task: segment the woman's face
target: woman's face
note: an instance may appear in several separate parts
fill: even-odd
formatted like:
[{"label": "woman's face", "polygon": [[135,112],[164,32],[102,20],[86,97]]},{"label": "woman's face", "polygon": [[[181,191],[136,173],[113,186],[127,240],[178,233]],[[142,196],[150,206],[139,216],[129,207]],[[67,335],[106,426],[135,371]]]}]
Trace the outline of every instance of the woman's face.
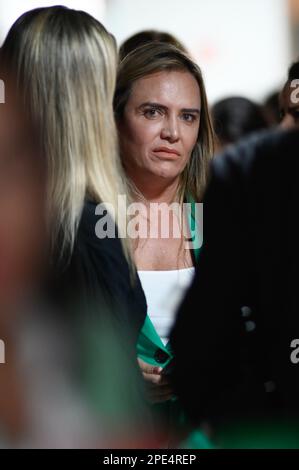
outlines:
[{"label": "woman's face", "polygon": [[43,172],[28,122],[14,98],[10,95],[6,100],[5,104],[0,104],[0,318],[2,309],[19,300],[21,296],[28,294],[30,289],[39,276],[42,260],[45,255],[44,188],[44,177]]},{"label": "woman's face", "polygon": [[187,164],[197,140],[200,123],[200,113],[201,103],[199,86],[196,80],[189,72],[181,71],[162,71],[137,80],[134,84],[128,101],[125,108],[122,120],[119,125],[120,142],[123,161],[127,173],[137,186],[140,181],[150,186],[154,178],[172,181],[179,178]]}]

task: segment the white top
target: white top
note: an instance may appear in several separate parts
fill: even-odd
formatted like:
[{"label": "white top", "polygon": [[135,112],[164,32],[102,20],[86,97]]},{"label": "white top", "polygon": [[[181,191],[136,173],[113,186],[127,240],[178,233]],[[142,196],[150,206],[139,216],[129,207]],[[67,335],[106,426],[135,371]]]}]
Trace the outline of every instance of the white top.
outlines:
[{"label": "white top", "polygon": [[164,345],[168,343],[170,331],[174,323],[177,309],[185,293],[192,281],[195,269],[194,267],[184,269],[164,271],[138,271],[142,286],[146,297],[148,308],[148,314],[154,326]]}]

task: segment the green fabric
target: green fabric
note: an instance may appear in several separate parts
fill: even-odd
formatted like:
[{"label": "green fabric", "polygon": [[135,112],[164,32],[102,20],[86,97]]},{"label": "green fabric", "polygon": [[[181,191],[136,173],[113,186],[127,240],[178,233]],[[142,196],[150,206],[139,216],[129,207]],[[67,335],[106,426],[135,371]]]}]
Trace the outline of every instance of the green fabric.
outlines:
[{"label": "green fabric", "polygon": [[154,356],[158,348],[169,354],[169,360],[163,364],[164,368],[167,364],[173,357],[169,343],[165,346],[158,335],[154,326],[149,316],[147,315],[141,331],[139,337],[137,347],[137,354],[139,358],[151,365],[160,367],[162,365],[156,361]]},{"label": "green fabric", "polygon": [[294,418],[286,418],[278,419],[272,418],[266,419],[265,416],[262,420],[256,419],[248,419],[237,422],[233,420],[228,424],[217,428],[215,434],[217,437],[217,444],[219,448],[230,449],[299,449],[299,432],[298,419]]},{"label": "green fabric", "polygon": [[215,447],[208,438],[203,432],[199,430],[194,430],[196,431],[191,432],[189,436],[180,444],[179,448],[182,449],[211,449],[215,448]]},{"label": "green fabric", "polygon": [[[149,364],[160,367],[164,367],[170,362],[173,357],[170,344],[164,345],[157,332],[149,316],[147,315],[138,339],[137,348],[137,354],[140,359]],[[153,405],[153,414],[161,417],[163,421],[167,420],[174,432],[189,426],[176,398],[167,402],[157,405]],[[185,441],[182,448],[192,448],[209,449],[213,447],[203,432],[198,430],[190,435],[190,438]],[[200,246],[201,234],[199,235],[195,218],[196,214],[194,201],[190,198],[186,201],[191,203],[191,212],[188,214],[190,231],[194,234],[194,238],[195,246]],[[163,364],[156,361],[155,356],[157,349],[160,349],[169,355],[169,359]],[[194,248],[194,255],[196,262],[201,248]]]},{"label": "green fabric", "polygon": [[[169,343],[165,346],[157,333],[153,324],[148,315],[147,315],[138,339],[137,348],[137,354],[139,358],[148,363],[155,366],[161,366],[161,363],[159,363],[155,360],[154,355],[158,348],[169,354],[169,359],[163,366],[165,367],[167,364],[173,357],[170,345]],[[198,241],[201,235],[198,232],[195,217],[195,202],[191,197],[187,198],[187,202],[191,203],[191,211],[188,215],[190,220],[188,220],[190,229],[195,235],[195,240]],[[200,252],[200,248],[196,248],[194,251],[195,260],[197,260]]]},{"label": "green fabric", "polygon": [[194,235],[193,244],[195,245],[194,252],[195,261],[197,262],[198,258],[199,258],[200,248],[202,244],[202,238],[203,234],[199,232],[198,227],[196,224],[196,215],[195,202],[193,199],[189,198],[188,202],[191,203],[191,212],[189,215],[189,224],[190,230]]}]

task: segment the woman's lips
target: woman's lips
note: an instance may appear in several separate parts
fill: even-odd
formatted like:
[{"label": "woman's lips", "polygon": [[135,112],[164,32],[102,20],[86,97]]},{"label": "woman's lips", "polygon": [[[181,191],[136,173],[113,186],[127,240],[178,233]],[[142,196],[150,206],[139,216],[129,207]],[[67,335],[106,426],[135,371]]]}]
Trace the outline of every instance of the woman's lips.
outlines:
[{"label": "woman's lips", "polygon": [[166,147],[158,147],[153,150],[154,154],[155,153],[165,154],[171,156],[169,155],[173,155],[180,156],[180,153],[175,149],[170,148]]}]

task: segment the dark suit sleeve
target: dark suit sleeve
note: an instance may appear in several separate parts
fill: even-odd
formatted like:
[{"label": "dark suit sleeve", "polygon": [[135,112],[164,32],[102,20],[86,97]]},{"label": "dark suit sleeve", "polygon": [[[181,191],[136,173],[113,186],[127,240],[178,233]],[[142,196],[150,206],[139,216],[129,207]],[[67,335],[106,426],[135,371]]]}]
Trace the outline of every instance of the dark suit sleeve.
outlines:
[{"label": "dark suit sleeve", "polygon": [[237,159],[243,156],[230,154],[216,158],[212,171],[210,183],[204,201],[203,218],[203,245],[196,270],[196,275],[192,286],[179,310],[177,320],[171,336],[171,340],[176,359],[173,377],[176,391],[189,417],[196,422],[200,420],[217,416],[230,408],[229,401],[233,407],[236,391],[236,376],[241,380],[238,386],[243,387],[240,359],[243,329],[240,311],[244,295],[243,288],[246,283],[242,267],[244,262],[243,255],[246,234],[245,225],[242,215],[245,188],[241,171]]}]

